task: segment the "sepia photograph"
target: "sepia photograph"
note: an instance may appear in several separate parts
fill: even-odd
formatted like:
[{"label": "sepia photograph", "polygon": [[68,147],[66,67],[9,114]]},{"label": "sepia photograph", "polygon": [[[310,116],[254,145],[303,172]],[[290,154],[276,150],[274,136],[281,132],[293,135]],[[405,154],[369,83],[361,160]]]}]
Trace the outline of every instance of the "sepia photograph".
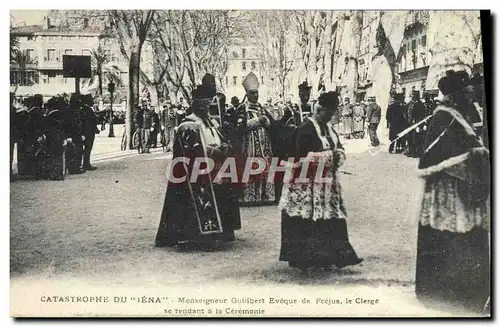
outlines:
[{"label": "sepia photograph", "polygon": [[215,10],[145,9],[127,10],[84,9],[10,10],[10,53],[10,288],[9,309],[11,318],[101,317],[178,318],[491,318],[491,191],[490,130],[492,106],[492,13],[488,10]]}]

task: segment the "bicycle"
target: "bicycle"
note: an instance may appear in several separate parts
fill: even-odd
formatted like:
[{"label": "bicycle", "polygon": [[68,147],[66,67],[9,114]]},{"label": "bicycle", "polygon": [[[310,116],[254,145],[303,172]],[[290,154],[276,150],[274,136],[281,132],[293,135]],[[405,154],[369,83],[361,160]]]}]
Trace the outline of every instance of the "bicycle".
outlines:
[{"label": "bicycle", "polygon": [[[135,131],[132,138],[132,148],[130,149],[138,149],[139,153],[141,153],[142,147],[140,140],[140,135],[139,131]],[[127,139],[126,132],[124,132],[122,136],[121,145],[121,151],[125,151],[127,148]]]}]

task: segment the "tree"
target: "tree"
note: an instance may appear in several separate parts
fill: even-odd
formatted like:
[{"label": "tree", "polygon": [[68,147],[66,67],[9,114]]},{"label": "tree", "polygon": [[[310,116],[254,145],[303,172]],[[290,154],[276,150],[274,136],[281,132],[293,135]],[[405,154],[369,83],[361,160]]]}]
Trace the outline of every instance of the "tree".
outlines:
[{"label": "tree", "polygon": [[18,51],[19,51],[19,40],[17,36],[13,36],[11,33],[10,40],[10,61],[13,61],[16,56]]},{"label": "tree", "polygon": [[[19,81],[20,82],[16,81],[16,85],[31,85],[35,83],[35,80],[30,78],[26,73],[31,70],[27,69],[29,65],[35,65],[36,61],[28,55],[26,51],[17,50],[14,52],[14,56],[11,60],[11,64],[13,64],[17,70],[19,74]],[[31,77],[35,78],[36,70]]]},{"label": "tree", "polygon": [[[157,75],[154,79],[154,84],[162,83],[173,88],[175,93],[180,90],[184,98],[189,99],[191,95],[191,90],[196,87],[205,73],[211,73],[221,82],[227,70],[227,51],[233,31],[236,26],[236,17],[228,10],[206,10],[200,11],[182,10],[180,11],[162,11],[155,15],[149,41],[152,46],[155,57],[160,60],[155,61]],[[159,81],[165,77],[165,82]]]},{"label": "tree", "polygon": [[91,78],[88,79],[87,84],[89,85],[94,84],[97,78],[98,86],[98,93],[101,98],[103,95],[103,87],[104,83],[114,82],[118,87],[123,85],[120,74],[121,71],[117,65],[112,65],[113,59],[110,53],[104,49],[100,44],[97,48],[91,51],[91,58],[92,72]]},{"label": "tree", "polygon": [[134,113],[137,109],[139,105],[140,69],[141,57],[141,52],[145,41],[151,26],[152,21],[155,14],[155,10],[110,10],[109,13],[112,23],[112,27],[119,41],[121,51],[124,56],[128,59],[129,65],[128,69],[129,73],[128,96],[125,125],[126,129],[126,134],[128,142],[127,147],[129,150],[132,146],[132,137],[134,130],[133,121]]},{"label": "tree", "polygon": [[293,37],[289,31],[289,28],[292,23],[293,11],[253,11],[248,13],[248,36],[254,40],[256,44],[257,55],[261,59],[261,70],[268,81],[275,81],[274,85],[278,86],[273,89],[274,93],[278,93],[284,96],[289,90],[289,75],[295,67],[294,62],[295,50],[290,41]]},{"label": "tree", "polygon": [[378,103],[382,109],[382,117],[381,126],[386,126],[385,119],[385,112],[387,108],[391,91],[397,79],[395,70],[397,63],[397,56],[399,53],[403,39],[409,12],[407,11],[381,11],[379,14],[378,25],[376,33],[376,45],[374,55],[372,61],[372,70],[374,95]]}]

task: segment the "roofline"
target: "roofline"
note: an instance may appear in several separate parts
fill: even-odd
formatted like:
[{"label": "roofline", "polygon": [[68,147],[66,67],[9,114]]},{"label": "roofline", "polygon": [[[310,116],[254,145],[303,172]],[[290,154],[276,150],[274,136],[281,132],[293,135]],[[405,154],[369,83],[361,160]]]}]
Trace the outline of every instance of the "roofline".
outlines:
[{"label": "roofline", "polygon": [[42,32],[37,32],[31,33],[35,36],[95,36],[99,37],[103,34],[102,33],[96,32],[89,32],[69,31],[40,31]]}]

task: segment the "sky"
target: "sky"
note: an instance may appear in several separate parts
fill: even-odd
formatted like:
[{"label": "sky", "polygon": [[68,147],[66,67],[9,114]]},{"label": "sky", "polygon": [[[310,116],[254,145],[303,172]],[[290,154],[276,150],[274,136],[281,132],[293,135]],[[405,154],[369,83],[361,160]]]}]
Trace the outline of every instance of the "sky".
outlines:
[{"label": "sky", "polygon": [[43,19],[46,14],[47,14],[48,10],[10,10],[11,18],[12,19],[18,24],[25,22],[27,26],[28,25],[32,25],[43,24]]}]

